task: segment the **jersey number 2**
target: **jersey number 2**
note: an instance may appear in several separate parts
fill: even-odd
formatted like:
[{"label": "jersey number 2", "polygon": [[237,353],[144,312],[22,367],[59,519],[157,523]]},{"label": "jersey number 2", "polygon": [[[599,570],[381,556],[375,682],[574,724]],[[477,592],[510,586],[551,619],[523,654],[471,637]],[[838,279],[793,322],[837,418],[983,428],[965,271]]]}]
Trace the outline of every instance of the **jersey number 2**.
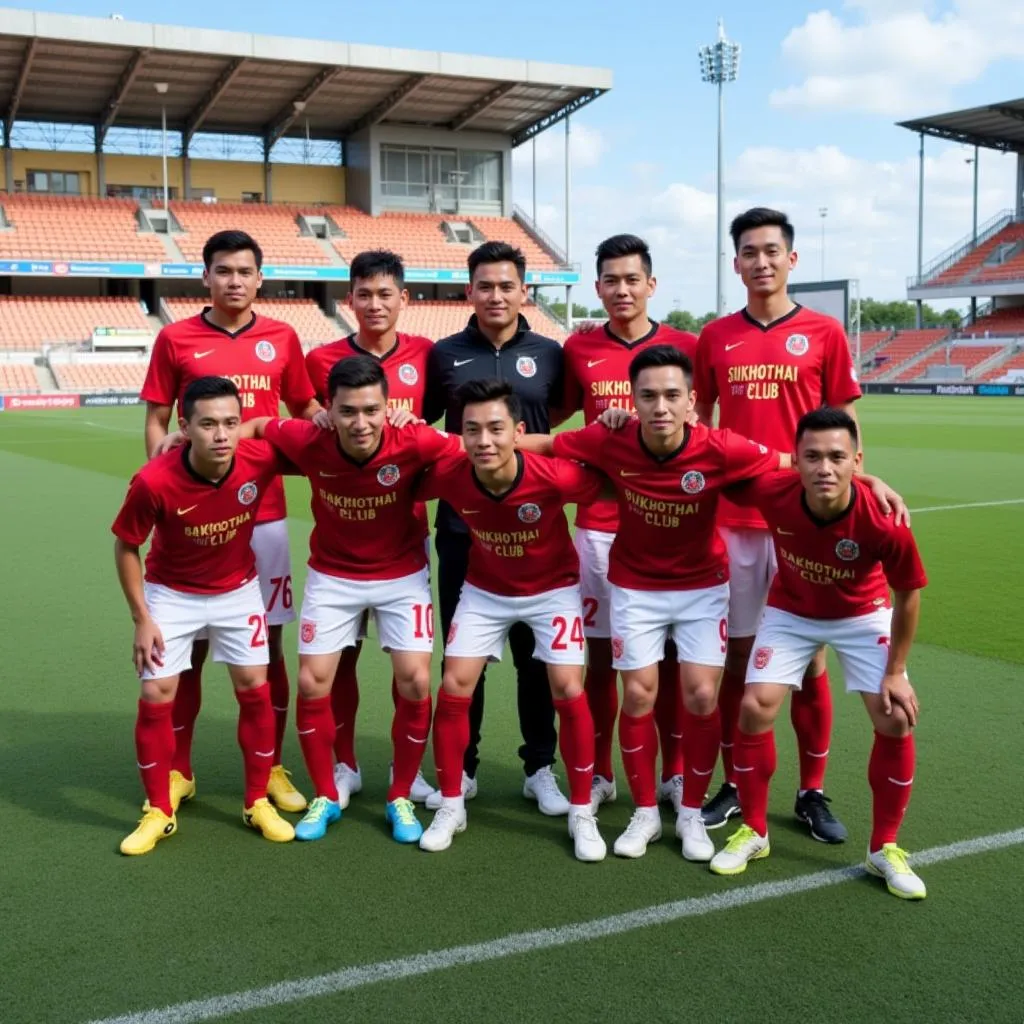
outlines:
[{"label": "jersey number 2", "polygon": [[248,625],[253,631],[250,641],[251,648],[258,648],[266,646],[267,640],[267,625],[266,616],[254,614],[248,617]]},{"label": "jersey number 2", "polygon": [[[556,630],[556,635],[552,642],[551,649],[561,651],[568,650],[568,643],[576,645],[581,651],[584,646],[584,637],[581,617],[574,617],[570,626],[566,618],[562,616],[555,616],[552,621],[552,625]],[[567,632],[570,637],[567,644],[566,640]]]}]

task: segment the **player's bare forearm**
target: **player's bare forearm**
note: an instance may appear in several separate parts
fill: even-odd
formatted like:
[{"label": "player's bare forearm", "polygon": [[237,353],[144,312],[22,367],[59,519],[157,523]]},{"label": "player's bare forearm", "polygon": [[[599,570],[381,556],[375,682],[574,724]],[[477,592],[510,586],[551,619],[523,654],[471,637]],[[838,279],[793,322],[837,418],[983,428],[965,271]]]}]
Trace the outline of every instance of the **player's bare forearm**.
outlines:
[{"label": "player's bare forearm", "polygon": [[713,426],[714,403],[702,402],[698,400],[695,404],[695,409],[699,422],[709,426]]},{"label": "player's bare forearm", "polygon": [[147,458],[152,458],[168,433],[171,413],[171,407],[160,405],[150,402],[147,406],[144,431],[146,452]]},{"label": "player's bare forearm", "polygon": [[271,421],[272,417],[258,417],[243,422],[240,429],[239,438],[247,440],[258,439],[263,439],[266,425]]},{"label": "player's bare forearm", "polygon": [[118,537],[114,544],[115,563],[120,584],[130,611],[133,622],[137,624],[148,619],[149,615],[144,597],[142,564],[138,546],[127,544]]},{"label": "player's bare forearm", "polygon": [[[864,450],[864,441],[862,429],[857,413],[855,402],[848,402],[841,406],[841,410],[851,417],[854,421],[857,427],[858,435],[858,448],[862,454]],[[862,458],[862,464],[858,472],[863,473],[863,455]]]},{"label": "player's bare forearm", "polygon": [[893,592],[893,614],[891,628],[890,650],[886,670],[887,675],[902,675],[906,670],[906,666],[918,625],[920,614],[920,590]]},{"label": "player's bare forearm", "polygon": [[288,405],[290,414],[293,418],[307,420],[312,420],[322,407],[320,403],[314,398],[304,405],[294,406]]},{"label": "player's bare forearm", "polygon": [[553,436],[545,434],[524,434],[517,440],[517,446],[522,450],[549,457],[553,457],[554,453]]}]

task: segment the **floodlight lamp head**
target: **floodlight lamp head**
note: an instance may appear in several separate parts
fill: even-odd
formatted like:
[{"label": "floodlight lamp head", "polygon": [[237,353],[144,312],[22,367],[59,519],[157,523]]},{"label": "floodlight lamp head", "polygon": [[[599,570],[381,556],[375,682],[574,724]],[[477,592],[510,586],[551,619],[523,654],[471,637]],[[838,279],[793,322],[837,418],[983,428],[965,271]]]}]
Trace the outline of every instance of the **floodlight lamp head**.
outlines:
[{"label": "floodlight lamp head", "polygon": [[292,104],[294,111],[298,114],[303,113],[307,105],[306,101],[299,100],[295,100]]},{"label": "floodlight lamp head", "polygon": [[158,82],[154,83],[154,87],[157,93],[161,95],[166,95],[169,89],[169,84],[166,82]]}]

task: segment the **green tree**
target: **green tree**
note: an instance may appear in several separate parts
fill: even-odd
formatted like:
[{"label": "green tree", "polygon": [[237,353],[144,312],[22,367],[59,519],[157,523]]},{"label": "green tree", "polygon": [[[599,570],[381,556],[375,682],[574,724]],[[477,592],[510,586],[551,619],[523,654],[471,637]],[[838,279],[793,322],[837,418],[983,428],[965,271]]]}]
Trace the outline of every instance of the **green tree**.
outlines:
[{"label": "green tree", "polygon": [[716,315],[713,311],[706,313],[702,316],[696,316],[686,310],[676,310],[671,311],[663,320],[667,325],[679,330],[695,333],[699,333],[703,326],[712,320],[716,319]]}]

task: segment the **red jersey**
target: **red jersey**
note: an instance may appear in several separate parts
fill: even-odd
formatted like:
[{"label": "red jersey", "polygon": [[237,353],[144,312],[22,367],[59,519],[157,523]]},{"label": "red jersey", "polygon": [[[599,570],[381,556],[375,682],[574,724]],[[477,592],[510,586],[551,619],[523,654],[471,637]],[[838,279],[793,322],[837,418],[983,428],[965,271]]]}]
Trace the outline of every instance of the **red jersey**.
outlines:
[{"label": "red jersey", "polygon": [[552,459],[526,452],[517,452],[518,474],[510,489],[500,496],[492,495],[479,481],[465,452],[444,461],[425,474],[418,492],[423,500],[444,496],[471,531],[471,543],[466,581],[483,590],[505,596],[530,596],[579,583],[579,564],[563,508],[565,504],[593,502],[602,489],[603,478],[577,463],[562,459]]},{"label": "red jersey", "polygon": [[153,541],[146,559],[146,580],[192,594],[220,594],[235,590],[255,577],[256,572],[251,543],[260,505],[285,464],[269,445],[259,441],[243,440],[239,444],[229,472],[215,483],[197,474],[189,462],[187,445],[154,458],[132,478],[123,506],[112,526],[112,532],[125,543],[140,546],[153,532]]},{"label": "red jersey", "polygon": [[[765,327],[743,310],[706,324],[698,341],[694,386],[698,402],[719,403],[719,425],[786,453],[794,450],[796,425],[802,415],[823,405],[841,405],[858,399],[861,395],[846,335],[838,320],[798,305],[789,313]],[[740,508],[723,498],[720,523],[730,527],[767,528],[764,520],[755,508]]]},{"label": "red jersey", "polygon": [[[243,419],[280,415],[280,401],[284,401],[293,416],[301,412],[315,396],[307,373],[299,339],[291,325],[254,313],[250,324],[233,333],[221,329],[206,319],[202,314],[164,326],[156,338],[141,396],[144,401],[167,406],[180,405],[185,390],[191,382],[201,376],[214,375],[230,378],[240,390]],[[261,505],[258,523],[284,519],[286,509],[283,482],[277,481]]]},{"label": "red jersey", "polygon": [[[593,423],[607,408],[622,408],[634,412],[629,376],[629,363],[638,352],[655,345],[674,345],[693,360],[696,352],[697,336],[651,321],[651,330],[636,342],[625,342],[612,332],[609,324],[576,332],[568,338],[564,345],[566,389],[563,408],[568,411],[583,410],[586,424]],[[604,501],[578,508],[576,520],[577,527],[614,533],[618,527],[618,511],[615,501]]]},{"label": "red jersey", "polygon": [[638,421],[633,420],[620,430],[612,432],[598,423],[577,431],[559,433],[553,438],[555,454],[579,460],[604,470],[617,490],[621,526],[611,547],[608,578],[613,585],[638,590],[687,590],[719,585],[728,579],[727,552],[715,526],[719,492],[725,487],[778,468],[780,454],[727,430],[715,430],[702,425],[687,428],[682,446],[668,456],[656,456],[644,445]]},{"label": "red jersey", "polygon": [[363,462],[357,462],[341,450],[335,431],[322,430],[307,421],[274,419],[265,426],[265,438],[310,480],[314,528],[311,535],[309,566],[324,574],[356,580],[389,580],[416,573],[426,565],[422,525],[414,513],[414,493],[417,474],[440,458],[460,450],[460,440],[423,424],[396,430],[385,425],[378,450]]},{"label": "red jersey", "polygon": [[854,483],[851,505],[838,518],[825,522],[814,515],[808,507],[799,475],[793,472],[779,472],[752,481],[737,492],[743,502],[750,501],[762,511],[772,535],[779,568],[770,589],[766,604],[800,616],[818,619],[837,619],[859,616],[890,605],[890,589],[905,591],[923,588],[928,583],[910,527],[896,525],[892,516],[886,517],[868,488]]},{"label": "red jersey", "polygon": [[428,357],[434,343],[428,338],[398,333],[395,345],[380,357],[368,352],[356,343],[356,334],[344,338],[312,349],[306,356],[306,367],[318,399],[325,407],[331,403],[327,395],[327,382],[330,371],[339,360],[355,355],[368,355],[378,359],[385,371],[388,384],[388,409],[399,408],[408,410],[421,419],[423,415]]}]

